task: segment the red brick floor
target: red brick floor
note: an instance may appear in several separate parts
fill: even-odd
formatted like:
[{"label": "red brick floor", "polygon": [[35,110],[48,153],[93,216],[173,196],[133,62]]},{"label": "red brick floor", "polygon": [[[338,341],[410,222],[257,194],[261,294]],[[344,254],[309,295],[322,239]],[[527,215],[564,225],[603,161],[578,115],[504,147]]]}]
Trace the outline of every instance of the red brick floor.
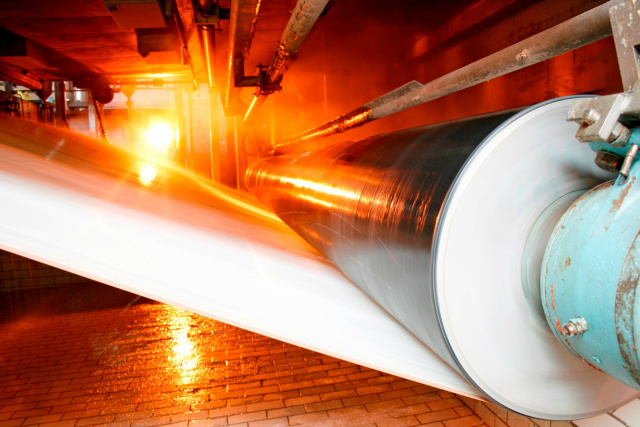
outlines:
[{"label": "red brick floor", "polygon": [[399,427],[404,426],[465,427],[486,425],[453,394],[307,350],[99,284],[86,284],[0,294],[0,427],[26,426],[75,427],[99,425],[122,426],[218,426],[271,427],[301,425],[308,426],[354,426]]}]

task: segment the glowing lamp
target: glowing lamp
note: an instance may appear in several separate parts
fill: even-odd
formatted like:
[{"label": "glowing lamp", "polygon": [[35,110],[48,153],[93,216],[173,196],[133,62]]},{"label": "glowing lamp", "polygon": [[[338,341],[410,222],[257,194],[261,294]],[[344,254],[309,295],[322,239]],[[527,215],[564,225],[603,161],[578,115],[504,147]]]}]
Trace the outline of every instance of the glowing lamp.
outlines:
[{"label": "glowing lamp", "polygon": [[172,126],[168,123],[164,122],[157,122],[150,125],[145,134],[145,141],[148,146],[158,151],[165,151],[174,143],[175,133]]}]

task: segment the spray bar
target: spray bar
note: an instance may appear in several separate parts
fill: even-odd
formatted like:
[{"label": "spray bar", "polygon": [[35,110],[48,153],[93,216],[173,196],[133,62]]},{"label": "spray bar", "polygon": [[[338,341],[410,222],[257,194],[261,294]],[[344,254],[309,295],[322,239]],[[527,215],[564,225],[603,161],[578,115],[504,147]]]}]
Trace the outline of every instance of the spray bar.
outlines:
[{"label": "spray bar", "polygon": [[279,154],[284,149],[297,144],[343,132],[370,122],[490,80],[538,63],[610,36],[612,32],[609,16],[609,8],[623,2],[623,0],[612,0],[553,27],[429,82],[423,85],[415,81],[409,83],[333,120],[299,134],[272,147],[272,154]]}]

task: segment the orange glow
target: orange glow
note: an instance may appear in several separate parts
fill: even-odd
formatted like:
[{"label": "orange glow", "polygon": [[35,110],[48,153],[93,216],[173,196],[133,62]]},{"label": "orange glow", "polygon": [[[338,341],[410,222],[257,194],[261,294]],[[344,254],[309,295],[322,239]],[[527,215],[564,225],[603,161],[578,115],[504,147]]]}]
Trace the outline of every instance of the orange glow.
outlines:
[{"label": "orange glow", "polygon": [[199,355],[195,344],[190,337],[192,321],[191,314],[185,311],[172,307],[167,309],[169,316],[172,344],[173,355],[168,357],[174,362],[180,377],[181,384],[189,384],[197,380],[199,369]]},{"label": "orange glow", "polygon": [[146,185],[149,185],[156,177],[156,171],[153,165],[149,164],[146,164],[141,170],[139,174],[139,180]]},{"label": "orange glow", "polygon": [[145,141],[148,146],[156,151],[163,152],[167,150],[173,145],[175,144],[175,132],[173,127],[170,123],[163,121],[158,121],[150,124],[145,133],[144,136]]},{"label": "orange glow", "polygon": [[146,76],[150,78],[156,78],[154,79],[164,78],[168,78],[176,76],[176,74],[166,73],[153,73],[151,74],[147,74]]},{"label": "orange glow", "polygon": [[351,200],[356,200],[360,199],[358,195],[350,191],[338,188],[332,187],[329,185],[318,183],[303,179],[287,177],[280,177],[281,182],[293,184],[296,187],[314,190],[320,193],[342,197]]}]

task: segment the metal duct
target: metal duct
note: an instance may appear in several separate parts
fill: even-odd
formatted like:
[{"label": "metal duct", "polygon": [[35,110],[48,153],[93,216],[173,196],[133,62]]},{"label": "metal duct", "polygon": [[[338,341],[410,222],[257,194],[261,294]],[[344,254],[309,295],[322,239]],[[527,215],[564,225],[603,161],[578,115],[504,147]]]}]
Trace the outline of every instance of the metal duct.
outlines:
[{"label": "metal duct", "polygon": [[539,418],[572,419],[600,413],[636,396],[637,392],[582,364],[554,338],[541,314],[539,290],[531,298],[529,290],[539,284],[539,275],[530,280],[525,273],[532,264],[539,273],[543,251],[550,232],[531,232],[535,223],[556,224],[558,212],[545,213],[558,200],[575,200],[581,193],[610,177],[594,165],[592,151],[574,140],[575,125],[565,121],[571,99],[542,104],[516,114],[508,112],[372,137],[358,142],[336,144],[312,153],[268,158],[249,168],[246,183],[251,192],[322,254],[328,257],[344,274],[490,399],[514,411]]}]

